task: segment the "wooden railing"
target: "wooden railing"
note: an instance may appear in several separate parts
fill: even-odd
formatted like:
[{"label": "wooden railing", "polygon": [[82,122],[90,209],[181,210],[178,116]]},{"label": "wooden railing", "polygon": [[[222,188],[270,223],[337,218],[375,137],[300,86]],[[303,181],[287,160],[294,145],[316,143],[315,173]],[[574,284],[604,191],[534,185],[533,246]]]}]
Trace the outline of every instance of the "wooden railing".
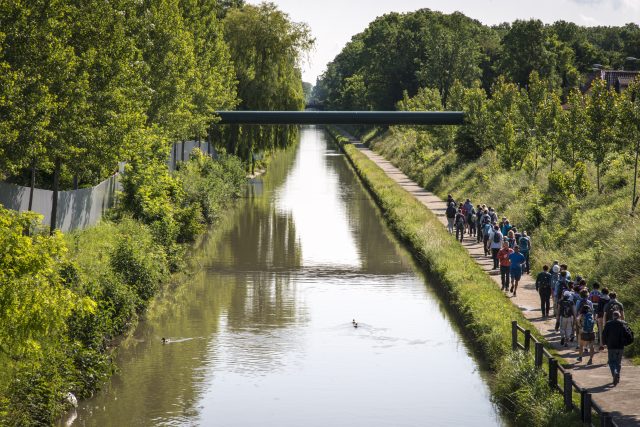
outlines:
[{"label": "wooden railing", "polygon": [[[588,390],[577,385],[574,380],[571,372],[559,363],[558,359],[552,355],[536,337],[532,335],[530,330],[527,330],[520,326],[517,321],[512,321],[512,347],[514,351],[519,349],[528,353],[531,349],[531,344],[533,341],[534,349],[534,363],[536,368],[544,369],[545,359],[548,373],[548,382],[550,387],[563,395],[566,409],[571,410],[578,410],[579,415],[582,422],[587,425],[598,425],[602,427],[617,427],[610,413],[606,412],[592,400],[592,395]],[[579,394],[579,407],[574,404],[573,395],[574,391]],[[596,420],[593,416],[594,411],[597,416]],[[521,334],[523,336],[522,343],[520,341]]]}]

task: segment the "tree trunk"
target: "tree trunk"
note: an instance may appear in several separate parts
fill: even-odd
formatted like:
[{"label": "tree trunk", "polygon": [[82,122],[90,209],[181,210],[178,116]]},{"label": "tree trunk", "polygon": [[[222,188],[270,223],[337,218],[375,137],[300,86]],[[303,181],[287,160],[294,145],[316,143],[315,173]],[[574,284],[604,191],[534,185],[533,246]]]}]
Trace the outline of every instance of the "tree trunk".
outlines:
[{"label": "tree trunk", "polygon": [[78,190],[79,182],[78,175],[76,174],[74,174],[73,181],[73,186],[74,190]]},{"label": "tree trunk", "polygon": [[35,173],[36,175],[36,160],[35,155],[32,160],[31,169],[31,175],[30,192],[29,197],[28,210],[31,211],[32,209],[33,203],[33,199],[35,186],[36,178]]},{"label": "tree trunk", "polygon": [[209,130],[207,134],[207,153],[210,157],[211,155],[211,139],[212,139],[211,135],[211,131]]},{"label": "tree trunk", "polygon": [[185,144],[186,146],[184,139],[181,143],[181,161],[184,162],[185,162]]},{"label": "tree trunk", "polygon": [[61,160],[56,157],[55,164],[53,180],[53,188],[52,209],[51,214],[50,233],[53,234],[56,228],[57,224],[57,212],[59,189],[59,183],[61,164]]},{"label": "tree trunk", "polygon": [[635,209],[637,206],[639,199],[637,195],[637,186],[638,166],[640,154],[640,139],[636,143],[635,151],[636,151],[635,155],[634,176],[632,202],[631,215],[634,215]]},{"label": "tree trunk", "polygon": [[554,146],[552,141],[551,146],[551,151],[550,168],[550,172],[553,172],[554,160]]},{"label": "tree trunk", "polygon": [[598,194],[601,194],[600,179],[600,163],[596,164],[597,174],[597,188]]}]

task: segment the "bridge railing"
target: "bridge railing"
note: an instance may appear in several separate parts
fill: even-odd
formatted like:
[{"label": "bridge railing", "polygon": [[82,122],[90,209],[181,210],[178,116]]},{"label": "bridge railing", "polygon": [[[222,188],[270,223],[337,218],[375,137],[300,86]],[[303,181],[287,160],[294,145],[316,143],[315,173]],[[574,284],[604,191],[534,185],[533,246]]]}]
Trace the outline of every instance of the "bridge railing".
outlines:
[{"label": "bridge railing", "polygon": [[[606,412],[592,399],[592,395],[587,388],[580,387],[574,380],[571,372],[561,364],[557,358],[549,352],[539,340],[528,330],[520,326],[515,319],[512,323],[512,347],[514,351],[519,350],[529,353],[533,344],[535,368],[546,369],[548,374],[548,383],[551,388],[563,395],[564,405],[567,410],[577,410],[582,422],[587,425],[596,425],[602,427],[618,427],[610,413]],[[579,406],[574,405],[574,392],[579,393]],[[597,417],[593,417],[594,411]]]}]

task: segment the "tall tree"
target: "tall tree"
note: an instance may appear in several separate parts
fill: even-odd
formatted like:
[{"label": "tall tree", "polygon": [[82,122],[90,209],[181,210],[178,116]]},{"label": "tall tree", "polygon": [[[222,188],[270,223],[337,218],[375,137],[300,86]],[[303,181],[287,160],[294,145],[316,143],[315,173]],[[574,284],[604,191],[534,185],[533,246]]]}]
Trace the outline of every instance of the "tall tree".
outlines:
[{"label": "tall tree", "polygon": [[624,148],[631,152],[634,159],[634,170],[632,187],[631,208],[631,214],[634,214],[640,199],[637,190],[639,161],[640,159],[640,79],[636,78],[629,86],[625,92],[621,105],[621,117],[620,136],[624,144]]},{"label": "tall tree", "polygon": [[615,131],[617,124],[618,115],[617,107],[618,95],[612,90],[608,89],[605,81],[601,79],[596,79],[592,84],[590,93],[587,98],[586,111],[588,117],[587,126],[587,149],[590,156],[596,167],[596,177],[598,193],[602,193],[601,178],[606,167],[609,159],[609,155],[615,147]]}]

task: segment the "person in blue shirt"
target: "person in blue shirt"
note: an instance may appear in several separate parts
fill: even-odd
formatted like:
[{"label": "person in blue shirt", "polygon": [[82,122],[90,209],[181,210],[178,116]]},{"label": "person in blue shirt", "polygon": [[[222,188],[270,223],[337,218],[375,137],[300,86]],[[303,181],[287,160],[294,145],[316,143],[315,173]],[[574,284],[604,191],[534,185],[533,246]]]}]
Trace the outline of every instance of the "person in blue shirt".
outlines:
[{"label": "person in blue shirt", "polygon": [[511,263],[510,269],[510,273],[512,285],[510,290],[515,298],[517,291],[518,285],[522,275],[523,267],[526,261],[526,259],[520,251],[518,244],[514,248],[514,253],[509,255],[509,259]]}]

